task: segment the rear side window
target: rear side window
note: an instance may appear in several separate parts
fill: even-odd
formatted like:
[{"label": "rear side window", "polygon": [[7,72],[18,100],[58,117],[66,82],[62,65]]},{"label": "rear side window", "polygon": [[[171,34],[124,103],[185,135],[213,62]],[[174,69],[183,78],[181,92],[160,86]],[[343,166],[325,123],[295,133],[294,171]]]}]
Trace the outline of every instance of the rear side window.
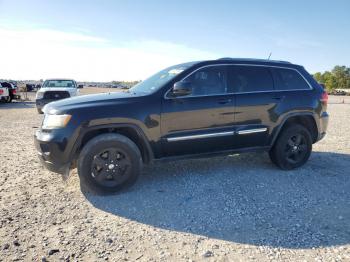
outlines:
[{"label": "rear side window", "polygon": [[240,93],[249,92],[269,91],[273,91],[274,87],[273,86],[273,81],[272,76],[270,72],[267,68],[259,66],[228,66],[228,92]]},{"label": "rear side window", "polygon": [[272,70],[276,83],[276,90],[301,90],[310,89],[310,87],[303,77],[296,71],[291,69],[273,68]]}]

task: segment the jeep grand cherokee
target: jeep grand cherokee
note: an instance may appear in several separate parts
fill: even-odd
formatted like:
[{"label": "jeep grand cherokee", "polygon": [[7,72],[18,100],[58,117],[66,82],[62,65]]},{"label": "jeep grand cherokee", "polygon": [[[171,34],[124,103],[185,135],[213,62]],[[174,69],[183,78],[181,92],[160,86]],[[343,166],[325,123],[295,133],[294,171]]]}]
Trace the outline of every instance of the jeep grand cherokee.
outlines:
[{"label": "jeep grand cherokee", "polygon": [[51,103],[44,107],[44,119],[41,129],[35,134],[35,144],[43,164],[50,170],[62,174],[77,166],[80,182],[92,190],[114,192],[133,184],[139,175],[143,164],[158,160],[194,157],[262,150],[268,151],[272,162],[282,169],[287,170],[301,167],[308,159],[312,150],[312,144],[323,138],[328,124],[327,103],[328,95],[303,67],[288,62],[252,59],[238,59],[226,58],[212,61],[191,62],[173,66],[163,70],[133,87],[127,92],[121,92],[82,96]]}]

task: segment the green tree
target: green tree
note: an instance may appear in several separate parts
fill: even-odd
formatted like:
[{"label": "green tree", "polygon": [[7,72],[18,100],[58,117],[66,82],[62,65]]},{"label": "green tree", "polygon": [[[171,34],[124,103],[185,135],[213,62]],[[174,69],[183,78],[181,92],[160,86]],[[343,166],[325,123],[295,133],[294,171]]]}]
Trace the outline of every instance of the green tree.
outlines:
[{"label": "green tree", "polygon": [[335,66],[333,70],[332,69],[332,74],[335,76],[337,84],[337,88],[350,88],[350,86],[347,85],[347,83],[350,77],[350,68],[348,68],[344,66]]},{"label": "green tree", "polygon": [[317,81],[326,85],[327,90],[331,91],[338,88],[350,88],[350,68],[349,68],[345,66],[336,66],[331,70],[333,71],[327,71],[323,73],[319,72],[318,72],[313,75],[316,81]]},{"label": "green tree", "polygon": [[320,83],[324,83],[323,74],[319,72],[318,72],[314,74],[314,77],[316,81]]}]

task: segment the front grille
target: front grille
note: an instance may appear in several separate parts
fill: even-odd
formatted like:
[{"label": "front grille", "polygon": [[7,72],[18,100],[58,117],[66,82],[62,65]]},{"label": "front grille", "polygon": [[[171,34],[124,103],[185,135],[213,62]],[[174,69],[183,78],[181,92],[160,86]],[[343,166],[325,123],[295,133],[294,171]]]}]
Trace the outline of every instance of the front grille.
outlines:
[{"label": "front grille", "polygon": [[46,91],[44,94],[44,99],[51,99],[56,100],[60,99],[69,98],[70,96],[69,92],[65,91]]}]

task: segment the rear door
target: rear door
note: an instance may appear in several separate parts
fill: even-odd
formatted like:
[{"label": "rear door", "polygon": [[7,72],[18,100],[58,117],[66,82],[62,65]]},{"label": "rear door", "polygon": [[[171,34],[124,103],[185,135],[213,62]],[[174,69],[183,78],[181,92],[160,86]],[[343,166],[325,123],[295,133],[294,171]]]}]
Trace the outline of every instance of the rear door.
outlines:
[{"label": "rear door", "polygon": [[268,67],[251,65],[233,65],[228,67],[228,89],[234,93],[235,107],[235,129],[236,133],[235,140],[235,148],[254,147],[267,146],[270,132],[271,123],[276,121],[276,117],[275,108],[281,97],[277,96],[274,90],[274,84],[272,75]]},{"label": "rear door", "polygon": [[171,97],[171,89],[166,95],[162,104],[161,122],[162,146],[164,155],[169,156],[173,156],[187,154],[194,154],[226,150],[232,148],[234,139],[234,102],[233,95],[227,93],[227,67],[223,65],[214,65],[205,67],[194,72],[182,80],[191,83],[192,94],[184,97]]}]

